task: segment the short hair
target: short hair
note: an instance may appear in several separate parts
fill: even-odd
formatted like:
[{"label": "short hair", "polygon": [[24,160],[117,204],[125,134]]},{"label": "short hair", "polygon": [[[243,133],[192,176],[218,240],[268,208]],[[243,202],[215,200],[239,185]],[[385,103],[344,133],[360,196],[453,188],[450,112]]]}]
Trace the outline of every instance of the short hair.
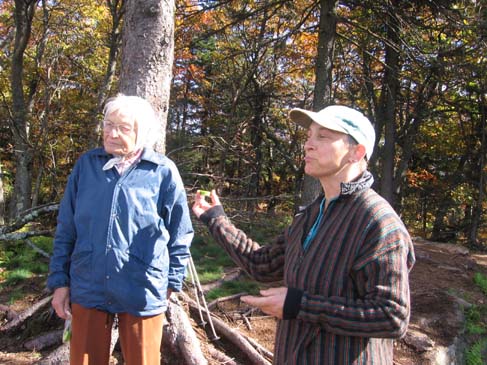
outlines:
[{"label": "short hair", "polygon": [[136,148],[148,147],[153,148],[155,143],[160,139],[162,131],[160,123],[152,106],[146,99],[138,96],[129,96],[122,93],[118,93],[115,97],[108,98],[103,109],[104,119],[109,115],[117,111],[126,116],[131,120],[137,128]]},{"label": "short hair", "polygon": [[348,139],[348,143],[353,146],[355,146],[359,144],[355,138],[348,134],[347,135]]}]

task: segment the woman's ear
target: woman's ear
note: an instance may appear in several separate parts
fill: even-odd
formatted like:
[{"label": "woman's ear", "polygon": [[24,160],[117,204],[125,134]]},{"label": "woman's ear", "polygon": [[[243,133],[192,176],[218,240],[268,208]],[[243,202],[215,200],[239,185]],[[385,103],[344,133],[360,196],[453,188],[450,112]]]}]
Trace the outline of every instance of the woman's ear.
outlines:
[{"label": "woman's ear", "polygon": [[366,149],[364,145],[360,144],[356,144],[351,151],[350,160],[350,162],[358,162],[365,158],[366,154]]}]

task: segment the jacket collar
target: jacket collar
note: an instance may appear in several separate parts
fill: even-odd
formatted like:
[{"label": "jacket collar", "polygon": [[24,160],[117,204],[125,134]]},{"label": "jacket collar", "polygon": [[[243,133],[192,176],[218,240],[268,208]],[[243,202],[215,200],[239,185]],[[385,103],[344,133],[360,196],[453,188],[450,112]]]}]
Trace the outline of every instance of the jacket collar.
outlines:
[{"label": "jacket collar", "polygon": [[[341,191],[339,196],[333,199],[338,199],[343,196],[346,196],[363,191],[371,187],[374,181],[372,174],[366,169],[359,178],[353,181],[349,182],[342,182],[340,186]],[[297,214],[301,214],[304,210],[313,205],[319,206],[320,202],[323,200],[324,196],[323,190],[319,195],[313,202],[306,206],[300,206]]]},{"label": "jacket collar", "polygon": [[[158,165],[162,165],[166,164],[167,158],[166,156],[153,150],[153,149],[148,148],[144,148],[142,154],[139,159],[143,160],[148,161]],[[109,159],[113,156],[105,151],[104,148],[98,148],[93,151],[94,154]]]},{"label": "jacket collar", "polygon": [[371,187],[374,181],[372,174],[367,170],[358,178],[359,179],[349,182],[342,182],[340,186],[341,191],[341,195],[350,195],[356,192],[362,191]]}]

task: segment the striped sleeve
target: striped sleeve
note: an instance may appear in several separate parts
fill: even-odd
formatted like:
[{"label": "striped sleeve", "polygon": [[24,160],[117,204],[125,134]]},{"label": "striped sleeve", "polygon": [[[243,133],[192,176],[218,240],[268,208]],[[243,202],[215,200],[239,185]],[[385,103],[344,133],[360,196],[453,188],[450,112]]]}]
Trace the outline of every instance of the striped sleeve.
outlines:
[{"label": "striped sleeve", "polygon": [[234,262],[248,273],[253,278],[258,281],[265,282],[270,282],[282,280],[283,276],[284,258],[284,235],[281,235],[268,245],[260,245],[248,237],[243,231],[236,228],[225,215],[222,208],[216,207],[206,213],[201,218],[208,226],[212,235],[220,246],[227,252]]}]

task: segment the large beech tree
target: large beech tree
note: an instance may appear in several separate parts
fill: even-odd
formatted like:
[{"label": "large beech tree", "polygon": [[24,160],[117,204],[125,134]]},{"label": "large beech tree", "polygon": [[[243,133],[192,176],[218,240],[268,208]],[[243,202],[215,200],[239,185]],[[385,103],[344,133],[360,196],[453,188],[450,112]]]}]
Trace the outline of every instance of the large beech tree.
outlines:
[{"label": "large beech tree", "polygon": [[[128,95],[137,95],[145,98],[152,104],[159,116],[162,130],[166,129],[174,53],[174,0],[127,0],[122,37],[122,55],[120,85],[120,91]],[[161,152],[165,152],[165,132],[161,140],[156,147]]]}]

